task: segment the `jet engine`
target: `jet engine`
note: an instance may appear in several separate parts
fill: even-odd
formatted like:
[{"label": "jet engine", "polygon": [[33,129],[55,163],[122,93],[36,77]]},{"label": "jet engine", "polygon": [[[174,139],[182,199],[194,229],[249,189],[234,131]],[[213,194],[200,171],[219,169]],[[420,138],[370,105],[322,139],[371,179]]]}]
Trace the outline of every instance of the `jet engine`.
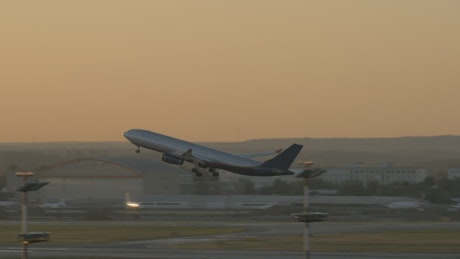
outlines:
[{"label": "jet engine", "polygon": [[181,158],[172,154],[167,153],[163,153],[162,157],[162,161],[172,164],[181,165],[183,164],[184,160]]}]

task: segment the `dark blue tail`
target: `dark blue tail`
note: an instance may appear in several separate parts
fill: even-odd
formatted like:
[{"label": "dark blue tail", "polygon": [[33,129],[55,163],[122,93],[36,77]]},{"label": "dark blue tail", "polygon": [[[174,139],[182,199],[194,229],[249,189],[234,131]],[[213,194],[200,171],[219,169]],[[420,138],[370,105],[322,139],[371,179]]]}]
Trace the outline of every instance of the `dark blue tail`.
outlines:
[{"label": "dark blue tail", "polygon": [[275,168],[284,170],[288,170],[291,165],[303,147],[302,145],[297,144],[293,144],[288,148],[275,157],[264,162],[263,165],[265,167]]}]

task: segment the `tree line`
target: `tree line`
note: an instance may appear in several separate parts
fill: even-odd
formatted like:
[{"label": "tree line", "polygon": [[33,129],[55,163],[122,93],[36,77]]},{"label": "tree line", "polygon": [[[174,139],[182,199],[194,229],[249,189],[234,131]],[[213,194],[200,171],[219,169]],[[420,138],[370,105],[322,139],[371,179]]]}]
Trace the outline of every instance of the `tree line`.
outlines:
[{"label": "tree line", "polygon": [[[438,179],[431,177],[427,177],[422,183],[396,182],[384,185],[379,184],[377,181],[364,183],[360,181],[348,181],[340,184],[336,184],[318,179],[310,179],[308,182],[308,187],[311,192],[315,190],[326,189],[337,190],[338,195],[361,196],[404,196],[418,198],[434,203],[448,203],[453,197],[460,197],[460,179]],[[304,184],[303,180],[293,181],[287,181],[277,178],[271,186],[266,186],[256,189],[254,182],[246,179],[240,179],[239,181],[228,186],[221,182],[198,182],[194,194],[229,194],[252,195],[256,194],[261,195],[303,195],[303,190]]]}]

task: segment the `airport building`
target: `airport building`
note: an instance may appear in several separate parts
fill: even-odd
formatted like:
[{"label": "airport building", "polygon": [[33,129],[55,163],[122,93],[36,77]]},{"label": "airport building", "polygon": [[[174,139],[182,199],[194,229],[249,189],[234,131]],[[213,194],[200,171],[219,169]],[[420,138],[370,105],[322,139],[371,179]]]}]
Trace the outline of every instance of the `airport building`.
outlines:
[{"label": "airport building", "polygon": [[361,164],[354,164],[344,168],[328,168],[326,173],[322,174],[317,178],[333,183],[340,184],[349,181],[359,181],[365,184],[369,182],[377,182],[382,185],[398,182],[419,183],[423,181],[427,176],[427,169],[404,167],[398,167],[388,164],[378,167],[368,167]]},{"label": "airport building", "polygon": [[460,168],[449,168],[447,172],[447,178],[450,179],[460,179]]},{"label": "airport building", "polygon": [[42,169],[37,174],[40,180],[51,183],[40,191],[40,200],[44,201],[64,199],[71,200],[99,201],[104,200],[111,201],[123,200],[128,192],[132,198],[136,198],[144,195],[161,194],[177,194],[181,193],[181,185],[186,184],[191,182],[191,174],[187,174],[179,169],[153,159],[149,159],[140,157],[134,158],[85,158],[68,161]]},{"label": "airport building", "polygon": [[[359,181],[365,184],[369,182],[377,182],[382,185],[398,182],[419,183],[424,181],[428,174],[427,169],[407,167],[398,167],[388,164],[382,166],[370,167],[359,163],[357,164],[353,164],[346,167],[326,168],[327,172],[317,177],[319,179],[336,184],[342,184],[349,181]],[[240,175],[229,173],[221,174],[221,181],[236,181],[239,179],[244,179],[253,182],[256,190],[266,186],[271,186],[278,179],[285,181],[297,181],[300,179],[293,177],[280,176],[276,177],[256,177]],[[452,178],[455,174],[460,178],[460,169],[456,169],[458,173],[452,172]]]}]

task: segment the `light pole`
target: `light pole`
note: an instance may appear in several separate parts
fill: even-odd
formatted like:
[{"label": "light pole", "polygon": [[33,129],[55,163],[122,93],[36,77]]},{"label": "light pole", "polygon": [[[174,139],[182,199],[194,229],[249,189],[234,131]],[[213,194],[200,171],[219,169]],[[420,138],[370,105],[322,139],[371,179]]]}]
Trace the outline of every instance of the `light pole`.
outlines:
[{"label": "light pole", "polygon": [[304,222],[304,229],[303,233],[304,239],[304,244],[305,258],[308,259],[310,258],[310,254],[309,229],[309,222],[324,221],[327,216],[327,213],[315,212],[308,212],[308,200],[309,202],[308,194],[308,190],[307,179],[316,177],[327,171],[325,170],[311,167],[313,163],[304,163],[307,167],[303,172],[297,175],[298,178],[304,178],[303,183],[303,192],[304,196],[303,211],[302,213],[296,213],[292,214],[293,218],[300,222]]},{"label": "light pole", "polygon": [[[303,232],[304,238],[304,242],[305,258],[308,259],[310,258],[310,251],[309,232],[309,221],[305,221],[304,228],[304,234]],[[307,178],[304,178],[303,182],[304,182],[303,186],[304,200],[304,206],[303,211],[306,216],[308,212],[308,198],[309,200],[308,194],[309,196],[308,189]]]},{"label": "light pole", "polygon": [[27,224],[28,208],[28,201],[27,192],[32,191],[36,191],[49,183],[47,182],[28,182],[28,178],[33,177],[35,174],[32,172],[17,172],[16,175],[18,177],[22,177],[23,181],[23,186],[17,190],[22,193],[21,201],[21,232],[18,236],[22,242],[23,248],[22,259],[28,259],[28,253],[27,249],[29,243],[40,242],[49,240],[49,232],[33,232],[29,233]]}]

